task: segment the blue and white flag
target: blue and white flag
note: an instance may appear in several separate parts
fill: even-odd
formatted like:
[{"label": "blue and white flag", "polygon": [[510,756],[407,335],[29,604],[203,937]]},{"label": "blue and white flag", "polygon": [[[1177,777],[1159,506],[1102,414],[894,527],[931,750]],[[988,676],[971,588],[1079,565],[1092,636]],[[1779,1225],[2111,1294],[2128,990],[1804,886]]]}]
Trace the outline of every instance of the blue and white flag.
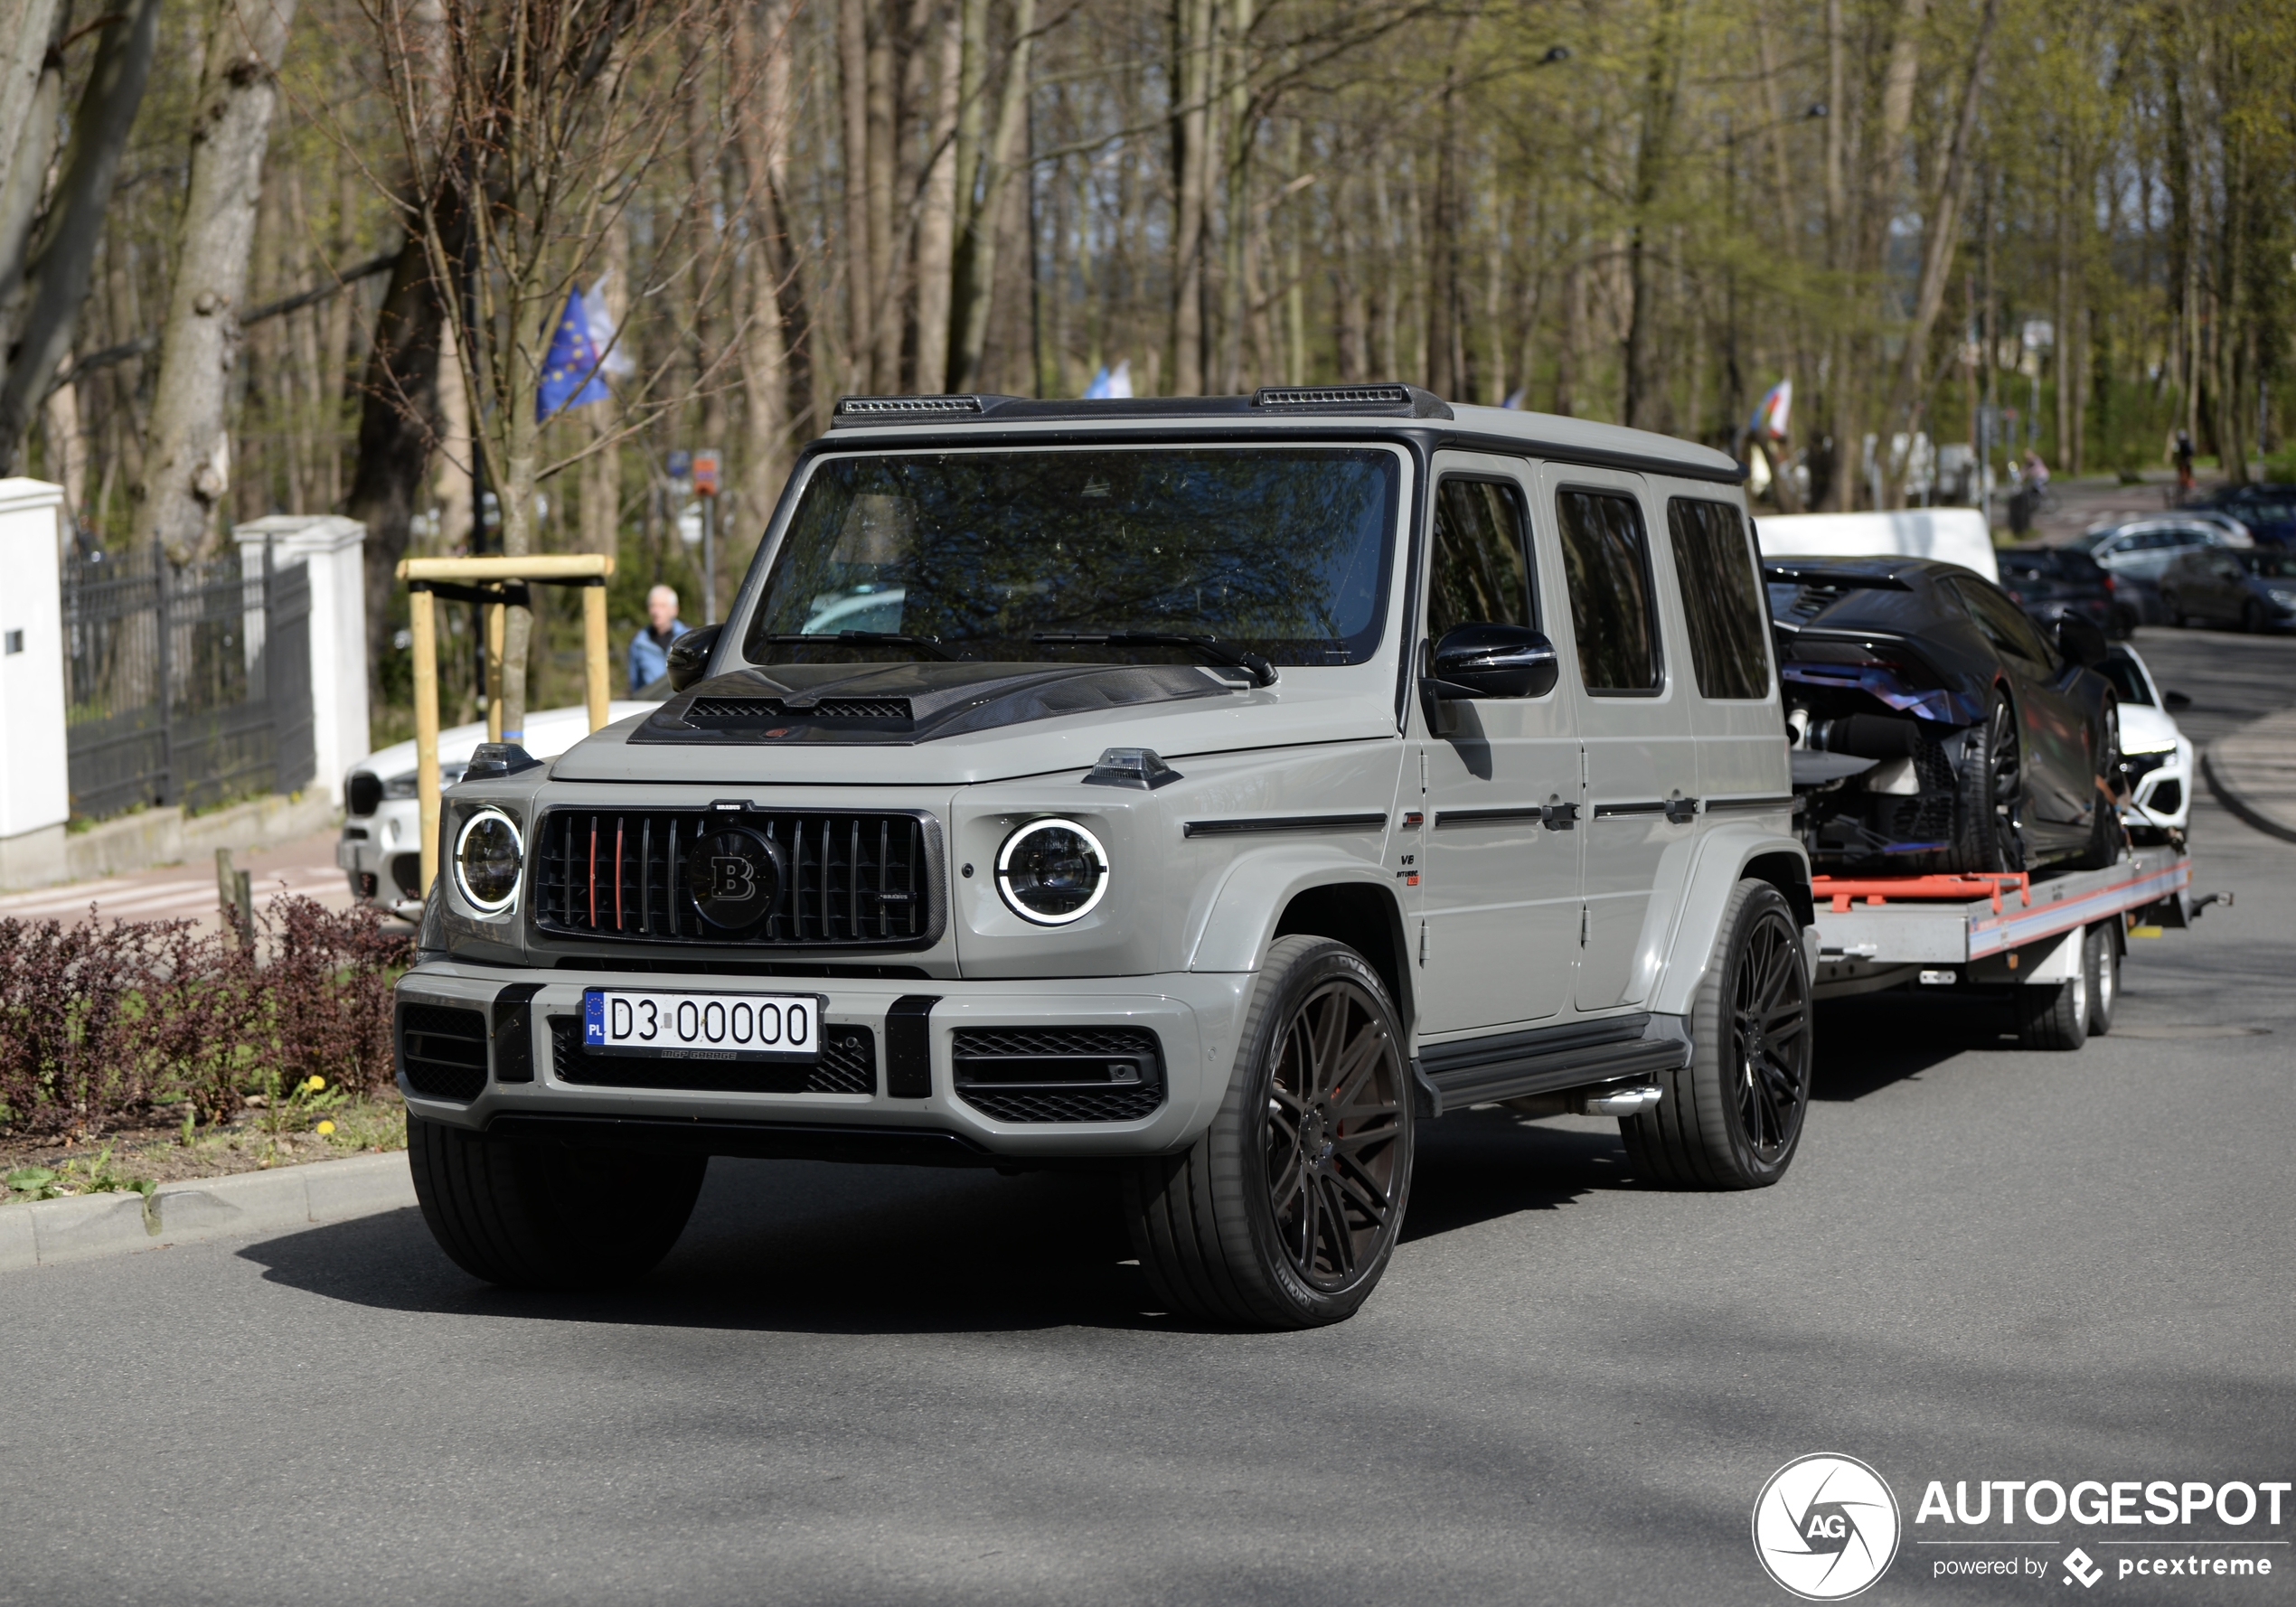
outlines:
[{"label": "blue and white flag", "polygon": [[562,411],[607,399],[610,393],[600,372],[599,352],[593,340],[591,319],[579,287],[572,288],[554,332],[544,362],[536,399],[536,422],[544,422]]},{"label": "blue and white flag", "polygon": [[1084,399],[1130,399],[1134,394],[1128,359],[1120,362],[1113,371],[1104,365],[1097,372],[1084,394]]}]

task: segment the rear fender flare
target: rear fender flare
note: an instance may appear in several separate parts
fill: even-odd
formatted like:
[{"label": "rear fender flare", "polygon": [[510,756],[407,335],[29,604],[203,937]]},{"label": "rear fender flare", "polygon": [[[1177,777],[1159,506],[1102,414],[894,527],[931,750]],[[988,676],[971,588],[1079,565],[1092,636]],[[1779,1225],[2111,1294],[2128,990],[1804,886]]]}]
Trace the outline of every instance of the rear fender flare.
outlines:
[{"label": "rear fender flare", "polygon": [[1797,926],[1807,935],[1815,921],[1807,851],[1798,840],[1749,822],[1716,826],[1704,836],[1684,884],[1671,933],[1662,951],[1648,1008],[1657,1014],[1688,1017],[1691,1011],[1698,987],[1712,960],[1718,928],[1730,894],[1739,880],[1751,877],[1777,886],[1791,906]]}]

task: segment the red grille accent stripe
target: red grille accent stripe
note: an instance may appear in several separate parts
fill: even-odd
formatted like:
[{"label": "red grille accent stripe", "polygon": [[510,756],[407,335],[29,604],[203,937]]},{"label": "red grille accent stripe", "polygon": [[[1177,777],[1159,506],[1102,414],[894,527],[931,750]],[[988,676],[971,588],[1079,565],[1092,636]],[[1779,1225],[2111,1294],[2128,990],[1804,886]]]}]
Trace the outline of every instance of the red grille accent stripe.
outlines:
[{"label": "red grille accent stripe", "polygon": [[588,858],[588,917],[591,927],[595,929],[598,924],[596,879],[598,836],[597,822],[594,816],[591,824]]},{"label": "red grille accent stripe", "polygon": [[622,897],[622,884],[625,850],[624,846],[624,822],[617,816],[615,852],[615,913],[617,932],[624,926]]}]

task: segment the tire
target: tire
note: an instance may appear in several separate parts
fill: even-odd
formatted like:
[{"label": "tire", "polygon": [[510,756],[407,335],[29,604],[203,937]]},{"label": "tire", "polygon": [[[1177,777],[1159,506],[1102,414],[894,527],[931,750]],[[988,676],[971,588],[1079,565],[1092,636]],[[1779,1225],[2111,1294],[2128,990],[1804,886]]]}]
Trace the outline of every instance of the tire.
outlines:
[{"label": "tire", "polygon": [[2090,949],[2084,968],[2089,989],[2088,1033],[2093,1038],[2109,1034],[2119,993],[2121,956],[2117,926],[2110,922],[2099,924],[2089,928]]},{"label": "tire", "polygon": [[1957,780],[1953,870],[2013,872],[2027,869],[2021,820],[2023,795],[2021,760],[2015,707],[2004,694],[1990,706],[1985,722],[1968,738]]},{"label": "tire", "polygon": [[2269,627],[2269,620],[2262,604],[2252,597],[2243,603],[2240,616],[2240,628],[2244,634],[2265,634]]},{"label": "tire", "polygon": [[439,1246],[462,1269],[483,1281],[515,1288],[573,1290],[610,1287],[640,1278],[668,1255],[690,1217],[706,1170],[707,1156],[505,1141],[412,1116],[409,1118],[409,1156],[420,1209]]},{"label": "tire", "polygon": [[2161,601],[2169,621],[2174,627],[2180,629],[2190,628],[2190,617],[2182,610],[2178,600],[2178,594],[2164,587],[2161,593]]},{"label": "tire", "polygon": [[1404,1035],[1383,982],[1355,950],[1328,938],[1290,935],[1273,944],[1247,1014],[1226,1095],[1209,1129],[1185,1152],[1140,1161],[1123,1174],[1123,1202],[1135,1252],[1160,1299],[1174,1312],[1220,1325],[1297,1330],[1341,1321],[1360,1308],[1386,1270],[1401,1227],[1413,1169],[1414,1109]]},{"label": "tire", "polygon": [[2092,807],[2092,823],[2087,843],[2075,866],[2082,869],[2105,869],[2120,861],[2126,840],[2126,832],[2120,813],[2118,794],[2113,790],[2113,782],[2121,777],[2122,763],[2117,709],[2108,709],[2105,719],[2103,746],[2097,780],[2097,801]]},{"label": "tire", "polygon": [[1661,1076],[1661,1099],[1651,1110],[1619,1121],[1630,1162],[1638,1178],[1664,1189],[1739,1189],[1770,1186],[1784,1175],[1799,1145],[1811,1085],[1813,1022],[1802,935],[1785,898],[1768,882],[1748,879],[1738,881],[1725,907],[1713,956],[1692,1006],[1692,1054],[1687,1067]]},{"label": "tire", "polygon": [[2141,623],[2141,616],[2132,608],[2122,606],[2114,608],[2110,617],[2110,634],[2112,639],[2126,641],[2134,636]]},{"label": "tire", "polygon": [[2081,976],[2071,982],[2018,984],[2010,990],[2020,1046],[2029,1050],[2078,1051],[2091,1034],[2090,1003],[2094,994],[2094,935],[2084,930]]}]

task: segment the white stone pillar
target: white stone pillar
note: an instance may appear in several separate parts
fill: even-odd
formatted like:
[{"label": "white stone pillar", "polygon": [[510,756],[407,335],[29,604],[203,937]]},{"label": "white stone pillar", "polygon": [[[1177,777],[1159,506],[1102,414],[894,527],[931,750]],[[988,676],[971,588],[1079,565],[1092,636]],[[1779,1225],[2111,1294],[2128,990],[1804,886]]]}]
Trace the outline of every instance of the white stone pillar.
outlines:
[{"label": "white stone pillar", "polygon": [[0,479],[0,888],[48,886],[66,879],[65,828],[70,804],[66,718],[67,694],[61,591],[61,486],[25,478]]},{"label": "white stone pillar", "polygon": [[339,515],[272,515],[234,527],[233,534],[240,548],[244,574],[260,575],[265,540],[271,540],[274,571],[299,562],[307,565],[311,587],[310,643],[315,770],[313,785],[341,806],[345,770],[369,753],[367,643],[363,588],[363,524]]}]

